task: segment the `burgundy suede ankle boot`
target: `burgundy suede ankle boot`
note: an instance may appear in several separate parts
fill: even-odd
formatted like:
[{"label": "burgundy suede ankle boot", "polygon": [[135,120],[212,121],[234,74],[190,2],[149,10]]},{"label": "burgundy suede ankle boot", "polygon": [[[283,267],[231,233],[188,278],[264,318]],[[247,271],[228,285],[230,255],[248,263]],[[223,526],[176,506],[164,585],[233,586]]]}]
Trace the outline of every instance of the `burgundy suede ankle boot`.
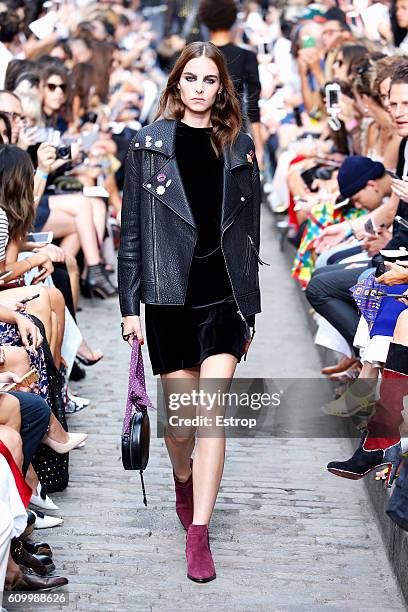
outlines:
[{"label": "burgundy suede ankle boot", "polygon": [[216,578],[216,574],[213,560],[209,544],[208,528],[207,525],[201,525],[191,524],[188,529],[186,539],[187,577],[193,581],[203,583],[211,581]]},{"label": "burgundy suede ankle boot", "polygon": [[[185,530],[187,530],[193,519],[193,488],[192,473],[186,482],[182,482],[177,479],[173,470],[173,475],[175,484],[176,504],[176,512]],[[190,466],[192,469],[192,460],[190,460]]]}]

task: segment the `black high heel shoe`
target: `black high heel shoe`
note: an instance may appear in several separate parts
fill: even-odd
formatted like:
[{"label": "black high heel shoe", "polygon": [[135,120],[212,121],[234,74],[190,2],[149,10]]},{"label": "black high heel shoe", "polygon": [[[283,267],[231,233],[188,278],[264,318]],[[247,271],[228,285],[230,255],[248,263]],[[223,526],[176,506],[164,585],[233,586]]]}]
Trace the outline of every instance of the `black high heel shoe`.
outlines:
[{"label": "black high heel shoe", "polygon": [[85,357],[77,353],[76,357],[80,363],[81,363],[86,366],[90,366],[94,365],[100,361],[103,357],[103,355],[102,355],[96,359],[92,360]]},{"label": "black high heel shoe", "polygon": [[346,461],[332,461],[327,466],[328,471],[335,475],[345,478],[356,480],[360,479],[370,472],[381,467],[390,466],[386,480],[386,486],[390,489],[395,479],[402,455],[401,443],[391,439],[389,444],[384,444],[384,448],[380,448],[375,450],[367,450],[364,446],[368,438],[368,432],[365,432],[362,437],[359,446],[352,457]]},{"label": "black high heel shoe", "polygon": [[96,264],[98,265],[89,266],[86,281],[88,289],[92,297],[95,295],[102,299],[108,299],[106,298],[117,296],[118,292],[117,288],[112,284],[107,275],[102,264]]}]

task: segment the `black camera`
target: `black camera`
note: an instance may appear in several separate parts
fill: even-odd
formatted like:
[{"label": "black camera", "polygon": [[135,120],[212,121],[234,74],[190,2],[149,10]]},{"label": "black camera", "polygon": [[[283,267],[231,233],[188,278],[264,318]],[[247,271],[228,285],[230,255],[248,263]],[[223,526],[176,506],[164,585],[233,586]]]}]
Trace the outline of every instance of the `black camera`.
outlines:
[{"label": "black camera", "polygon": [[98,119],[98,115],[97,113],[93,111],[88,111],[82,118],[80,122],[81,126],[87,123],[91,123],[95,124],[96,123]]},{"label": "black camera", "polygon": [[66,145],[68,146],[61,146],[56,149],[57,157],[57,159],[69,160],[72,159],[71,145]]}]

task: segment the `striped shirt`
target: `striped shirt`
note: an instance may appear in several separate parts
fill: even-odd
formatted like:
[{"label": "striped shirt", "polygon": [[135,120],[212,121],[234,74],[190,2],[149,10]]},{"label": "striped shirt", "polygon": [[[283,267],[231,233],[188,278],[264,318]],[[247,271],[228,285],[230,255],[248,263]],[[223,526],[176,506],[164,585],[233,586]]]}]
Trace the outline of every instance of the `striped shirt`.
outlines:
[{"label": "striped shirt", "polygon": [[0,262],[6,261],[6,248],[8,243],[9,237],[9,226],[8,219],[6,213],[4,209],[0,208]]}]

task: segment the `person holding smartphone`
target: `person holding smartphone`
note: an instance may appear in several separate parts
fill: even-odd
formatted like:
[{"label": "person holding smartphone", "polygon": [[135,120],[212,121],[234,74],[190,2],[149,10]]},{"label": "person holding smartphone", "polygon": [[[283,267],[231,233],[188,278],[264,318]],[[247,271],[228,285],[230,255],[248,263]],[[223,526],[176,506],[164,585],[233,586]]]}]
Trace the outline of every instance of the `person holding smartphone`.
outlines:
[{"label": "person holding smartphone", "polygon": [[[186,385],[192,391],[214,378],[222,379],[222,391],[228,391],[237,364],[246,353],[254,332],[255,314],[261,311],[258,272],[260,234],[260,175],[252,139],[241,131],[240,107],[222,53],[213,43],[195,42],[185,47],[170,74],[161,98],[156,121],[140,130],[129,147],[123,196],[120,248],[118,258],[119,297],[123,322],[123,337],[131,344],[145,342],[140,320],[140,301],[145,303],[146,336],[153,374],[160,374],[167,401],[175,384]],[[196,445],[194,426],[179,438],[167,428],[165,439],[174,474],[176,495],[176,511],[187,533],[186,548],[188,578],[198,582],[207,582],[217,577],[208,541],[208,528],[222,477],[225,451],[225,435],[208,437],[198,426]]]}]

